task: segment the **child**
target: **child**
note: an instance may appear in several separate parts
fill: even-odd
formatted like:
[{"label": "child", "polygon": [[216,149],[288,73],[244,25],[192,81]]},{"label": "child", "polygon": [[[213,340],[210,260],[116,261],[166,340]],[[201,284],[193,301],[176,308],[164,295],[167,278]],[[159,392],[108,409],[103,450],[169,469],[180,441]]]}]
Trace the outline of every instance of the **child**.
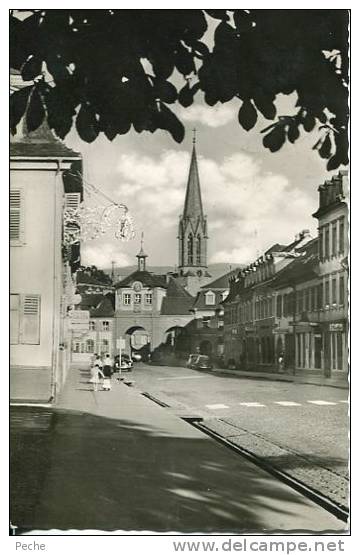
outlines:
[{"label": "child", "polygon": [[99,378],[99,376],[103,378],[104,379],[105,377],[103,373],[98,364],[95,364],[91,369],[91,377],[90,382],[93,383],[93,390],[96,391],[98,390]]}]

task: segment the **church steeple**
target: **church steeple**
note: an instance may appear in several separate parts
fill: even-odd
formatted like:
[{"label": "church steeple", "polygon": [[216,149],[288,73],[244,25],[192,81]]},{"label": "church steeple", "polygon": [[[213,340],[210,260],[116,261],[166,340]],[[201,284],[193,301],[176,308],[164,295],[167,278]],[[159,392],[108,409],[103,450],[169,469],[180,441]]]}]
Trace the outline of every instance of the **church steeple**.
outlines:
[{"label": "church steeple", "polygon": [[183,214],[180,218],[178,239],[179,243],[179,265],[180,273],[184,275],[196,275],[200,277],[204,275],[204,271],[207,267],[207,223],[203,211],[199,174],[197,161],[195,129],[194,131],[193,146],[187,185]]}]

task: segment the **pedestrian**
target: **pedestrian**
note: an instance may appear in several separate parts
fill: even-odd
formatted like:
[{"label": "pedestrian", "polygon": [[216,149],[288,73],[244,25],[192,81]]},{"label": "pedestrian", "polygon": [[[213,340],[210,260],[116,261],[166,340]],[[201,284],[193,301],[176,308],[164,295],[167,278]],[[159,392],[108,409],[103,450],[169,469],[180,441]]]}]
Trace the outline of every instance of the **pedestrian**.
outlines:
[{"label": "pedestrian", "polygon": [[112,390],[111,389],[111,385],[112,367],[112,361],[109,354],[107,354],[104,361],[103,370],[104,379],[103,382],[103,390],[108,391]]},{"label": "pedestrian", "polygon": [[281,373],[285,372],[284,371],[284,354],[281,352],[278,359],[279,371]]},{"label": "pedestrian", "polygon": [[90,381],[93,385],[93,390],[96,391],[98,390],[98,385],[101,377],[105,380],[104,372],[103,374],[102,370],[96,362],[93,367],[91,369],[91,377]]}]

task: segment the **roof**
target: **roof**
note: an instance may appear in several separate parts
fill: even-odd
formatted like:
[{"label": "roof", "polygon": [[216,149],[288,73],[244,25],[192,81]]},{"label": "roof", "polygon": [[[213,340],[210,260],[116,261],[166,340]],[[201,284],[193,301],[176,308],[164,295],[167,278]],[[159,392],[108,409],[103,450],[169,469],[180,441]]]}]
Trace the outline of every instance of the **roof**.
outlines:
[{"label": "roof", "polygon": [[112,283],[106,283],[95,278],[95,277],[84,271],[81,271],[77,272],[77,285],[95,285],[110,288],[108,287],[112,287]]},{"label": "roof", "polygon": [[302,247],[297,250],[298,253],[303,253],[303,256],[295,259],[287,266],[277,273],[272,280],[272,287],[279,287],[291,283],[299,283],[318,277],[318,266],[319,262],[318,255],[318,238],[315,238]]},{"label": "roof", "polygon": [[18,142],[10,143],[10,157],[33,158],[79,158],[81,155],[73,151],[60,142],[52,143],[32,143],[24,141],[20,141]]},{"label": "roof", "polygon": [[158,287],[167,288],[166,275],[156,275],[149,272],[145,271],[136,270],[136,271],[127,276],[122,280],[116,284],[115,283],[115,288],[118,289],[122,287],[127,287],[135,281],[140,281],[144,285],[151,288]]},{"label": "roof", "polygon": [[114,309],[112,301],[109,296],[99,295],[82,295],[82,299],[79,307],[83,310],[89,310],[90,314],[90,317],[114,317]]},{"label": "roof", "polygon": [[230,278],[238,273],[240,268],[236,268],[236,269],[230,271],[213,281],[208,283],[201,287],[201,290],[212,289],[228,289],[229,287],[229,280]]},{"label": "roof", "polygon": [[185,201],[183,214],[183,218],[193,218],[197,219],[199,217],[203,218],[203,211],[198,170],[196,153],[195,144],[193,147],[188,180]]},{"label": "roof", "polygon": [[163,300],[161,310],[161,315],[189,315],[191,309],[193,304],[194,299],[176,280],[169,276],[169,279],[166,296]]}]

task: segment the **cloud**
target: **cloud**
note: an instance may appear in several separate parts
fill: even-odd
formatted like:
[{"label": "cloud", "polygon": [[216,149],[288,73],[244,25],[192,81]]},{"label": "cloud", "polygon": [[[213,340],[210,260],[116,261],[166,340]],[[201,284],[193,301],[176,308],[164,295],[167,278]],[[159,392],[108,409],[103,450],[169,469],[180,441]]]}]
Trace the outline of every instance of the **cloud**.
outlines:
[{"label": "cloud", "polygon": [[105,243],[101,241],[93,241],[92,243],[83,243],[81,250],[81,263],[84,265],[95,265],[99,268],[111,268],[111,261],[115,261],[117,266],[125,266],[134,264],[134,260],[130,258],[127,254],[121,251],[122,244]]},{"label": "cloud", "polygon": [[[294,235],[304,228],[310,228],[315,234],[315,223],[310,215],[316,208],[316,195],[311,191],[294,187],[285,175],[267,171],[257,156],[241,152],[237,152],[218,161],[198,155],[198,162],[204,210],[208,218],[209,244],[209,262],[248,263],[276,242],[287,243],[292,241]],[[96,265],[109,267],[112,259],[119,266],[135,263],[134,255],[138,252],[140,231],[145,231],[145,249],[149,257],[149,264],[175,264],[177,260],[177,225],[183,208],[190,161],[190,152],[170,150],[162,151],[160,156],[151,156],[133,152],[120,154],[114,166],[110,181],[105,192],[117,201],[126,203],[134,219],[138,233],[135,242],[117,245],[107,238],[107,242],[88,243],[83,250],[83,258]]]},{"label": "cloud", "polygon": [[223,126],[236,119],[237,108],[232,104],[223,104],[211,107],[206,105],[200,105],[194,104],[186,109],[181,107],[177,111],[180,118],[184,121],[190,121],[196,123],[200,123],[211,128],[215,128]]}]

